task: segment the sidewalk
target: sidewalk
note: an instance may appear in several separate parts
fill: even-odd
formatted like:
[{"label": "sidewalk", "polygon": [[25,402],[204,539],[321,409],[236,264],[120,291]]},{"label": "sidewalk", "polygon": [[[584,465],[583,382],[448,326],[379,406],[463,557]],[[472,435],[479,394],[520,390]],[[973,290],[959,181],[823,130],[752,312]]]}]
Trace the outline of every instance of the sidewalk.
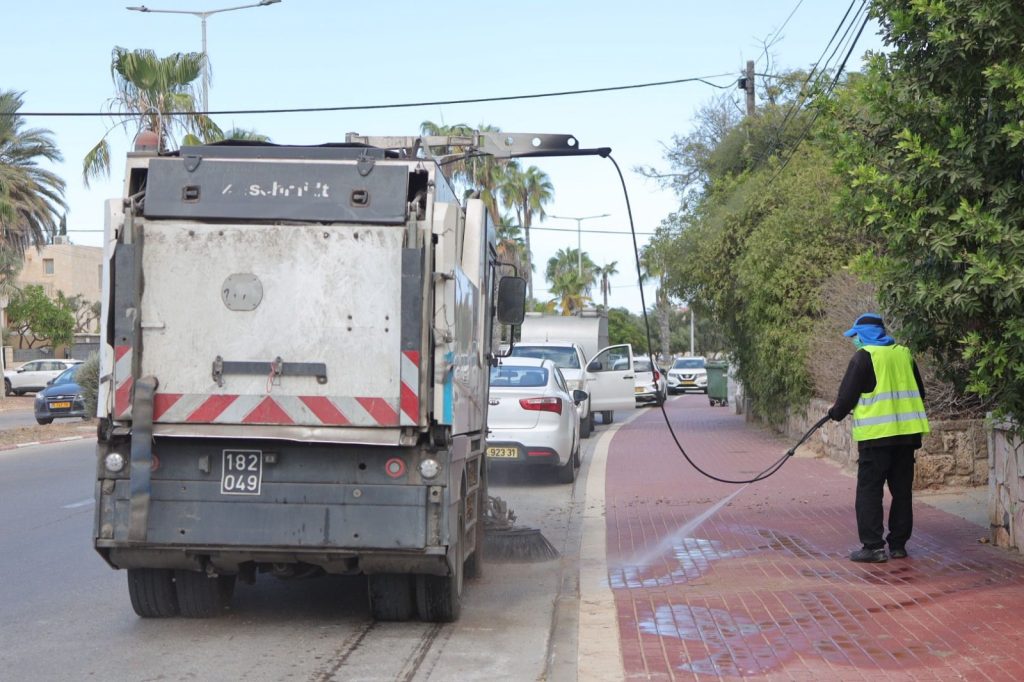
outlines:
[{"label": "sidewalk", "polygon": [[[823,459],[792,458],[777,475],[744,489],[695,529],[691,522],[740,487],[701,478],[676,450],[659,411],[652,409],[617,431],[608,449],[605,494],[608,578],[615,605],[626,679],[689,680],[735,679],[800,680],[1024,680],[1024,656],[1018,651],[1024,602],[1024,559],[980,542],[987,529],[922,502],[930,496],[915,496],[915,532],[907,548],[911,558],[873,565],[850,563],[848,553],[859,546],[854,519],[854,479]],[[791,444],[721,408],[710,408],[703,396],[686,396],[665,404],[682,445],[700,466],[724,478],[750,478],[775,461]],[[963,497],[952,496],[953,507],[963,506]]]}]

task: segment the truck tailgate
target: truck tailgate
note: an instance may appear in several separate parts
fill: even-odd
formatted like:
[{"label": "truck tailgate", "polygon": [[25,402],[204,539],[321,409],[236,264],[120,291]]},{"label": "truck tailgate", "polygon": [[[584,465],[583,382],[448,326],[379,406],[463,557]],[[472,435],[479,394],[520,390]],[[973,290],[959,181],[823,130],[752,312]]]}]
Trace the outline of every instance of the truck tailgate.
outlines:
[{"label": "truck tailgate", "polygon": [[402,302],[419,300],[418,277],[409,277],[409,268],[419,268],[418,252],[403,248],[403,227],[390,226],[263,224],[208,224],[178,220],[146,222],[144,235],[141,376],[153,375],[159,382],[154,402],[154,422],[178,424],[262,424],[318,426],[395,426],[418,423],[420,308]]}]

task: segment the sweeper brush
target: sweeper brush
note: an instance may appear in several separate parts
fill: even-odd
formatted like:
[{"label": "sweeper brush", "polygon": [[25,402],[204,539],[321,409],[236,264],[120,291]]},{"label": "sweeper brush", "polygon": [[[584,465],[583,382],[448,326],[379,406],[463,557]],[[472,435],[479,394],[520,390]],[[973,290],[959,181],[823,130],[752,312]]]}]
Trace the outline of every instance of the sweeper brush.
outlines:
[{"label": "sweeper brush", "polygon": [[520,562],[539,562],[558,558],[559,552],[541,533],[539,529],[514,525],[516,516],[513,510],[509,508],[507,502],[497,497],[488,497],[484,518],[484,555],[490,560]]}]

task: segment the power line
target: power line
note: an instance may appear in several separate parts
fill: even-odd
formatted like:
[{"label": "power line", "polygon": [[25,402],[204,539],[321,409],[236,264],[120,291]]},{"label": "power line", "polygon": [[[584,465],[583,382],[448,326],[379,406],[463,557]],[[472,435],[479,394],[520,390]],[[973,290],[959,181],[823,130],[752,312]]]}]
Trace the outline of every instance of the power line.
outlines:
[{"label": "power line", "polygon": [[[583,229],[578,231],[584,233],[595,234],[628,235],[633,233],[627,230],[620,231],[612,230],[591,230]],[[530,227],[530,231],[566,232],[576,234],[578,230],[569,228]],[[657,233],[651,232],[637,232],[638,235],[654,235]]]},{"label": "power line", "polygon": [[802,4],[803,0],[799,0],[796,4],[782,24],[778,29],[769,35],[765,42],[764,50],[761,58],[757,59],[759,63],[762,58],[767,58],[768,49],[775,40],[778,39],[784,29]]},{"label": "power line", "polygon": [[[517,95],[401,103],[342,106],[292,108],[224,110],[202,112],[192,111],[181,111],[159,112],[161,116],[206,115],[282,114],[335,112],[342,111],[379,110],[508,101],[558,97],[658,87],[694,82],[699,82],[720,89],[732,88],[735,83],[735,79],[726,85],[719,85],[707,79],[720,78],[733,75],[727,73],[696,77],[595,88]],[[108,112],[0,112],[0,115],[14,116],[59,117],[82,117],[113,116]]]}]

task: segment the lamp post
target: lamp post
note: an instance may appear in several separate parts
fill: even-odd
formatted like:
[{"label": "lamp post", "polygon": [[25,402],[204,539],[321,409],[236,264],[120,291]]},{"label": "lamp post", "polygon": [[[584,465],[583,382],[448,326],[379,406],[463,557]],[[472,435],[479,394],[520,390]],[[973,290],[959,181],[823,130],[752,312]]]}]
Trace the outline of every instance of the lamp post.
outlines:
[{"label": "lamp post", "polygon": [[166,9],[152,9],[144,5],[138,6],[129,6],[125,9],[146,13],[187,14],[201,18],[202,36],[202,53],[204,57],[204,62],[202,76],[202,110],[204,114],[209,111],[208,93],[209,85],[209,60],[207,50],[207,18],[215,14],[255,7],[260,7],[278,3],[282,0],[261,0],[257,3],[205,11],[174,10]]},{"label": "lamp post", "polygon": [[598,215],[581,217],[569,217],[550,215],[548,217],[555,219],[575,220],[577,223],[578,245],[578,275],[582,278],[582,261],[581,238],[581,223],[585,220],[607,217],[611,214],[602,214]]}]

